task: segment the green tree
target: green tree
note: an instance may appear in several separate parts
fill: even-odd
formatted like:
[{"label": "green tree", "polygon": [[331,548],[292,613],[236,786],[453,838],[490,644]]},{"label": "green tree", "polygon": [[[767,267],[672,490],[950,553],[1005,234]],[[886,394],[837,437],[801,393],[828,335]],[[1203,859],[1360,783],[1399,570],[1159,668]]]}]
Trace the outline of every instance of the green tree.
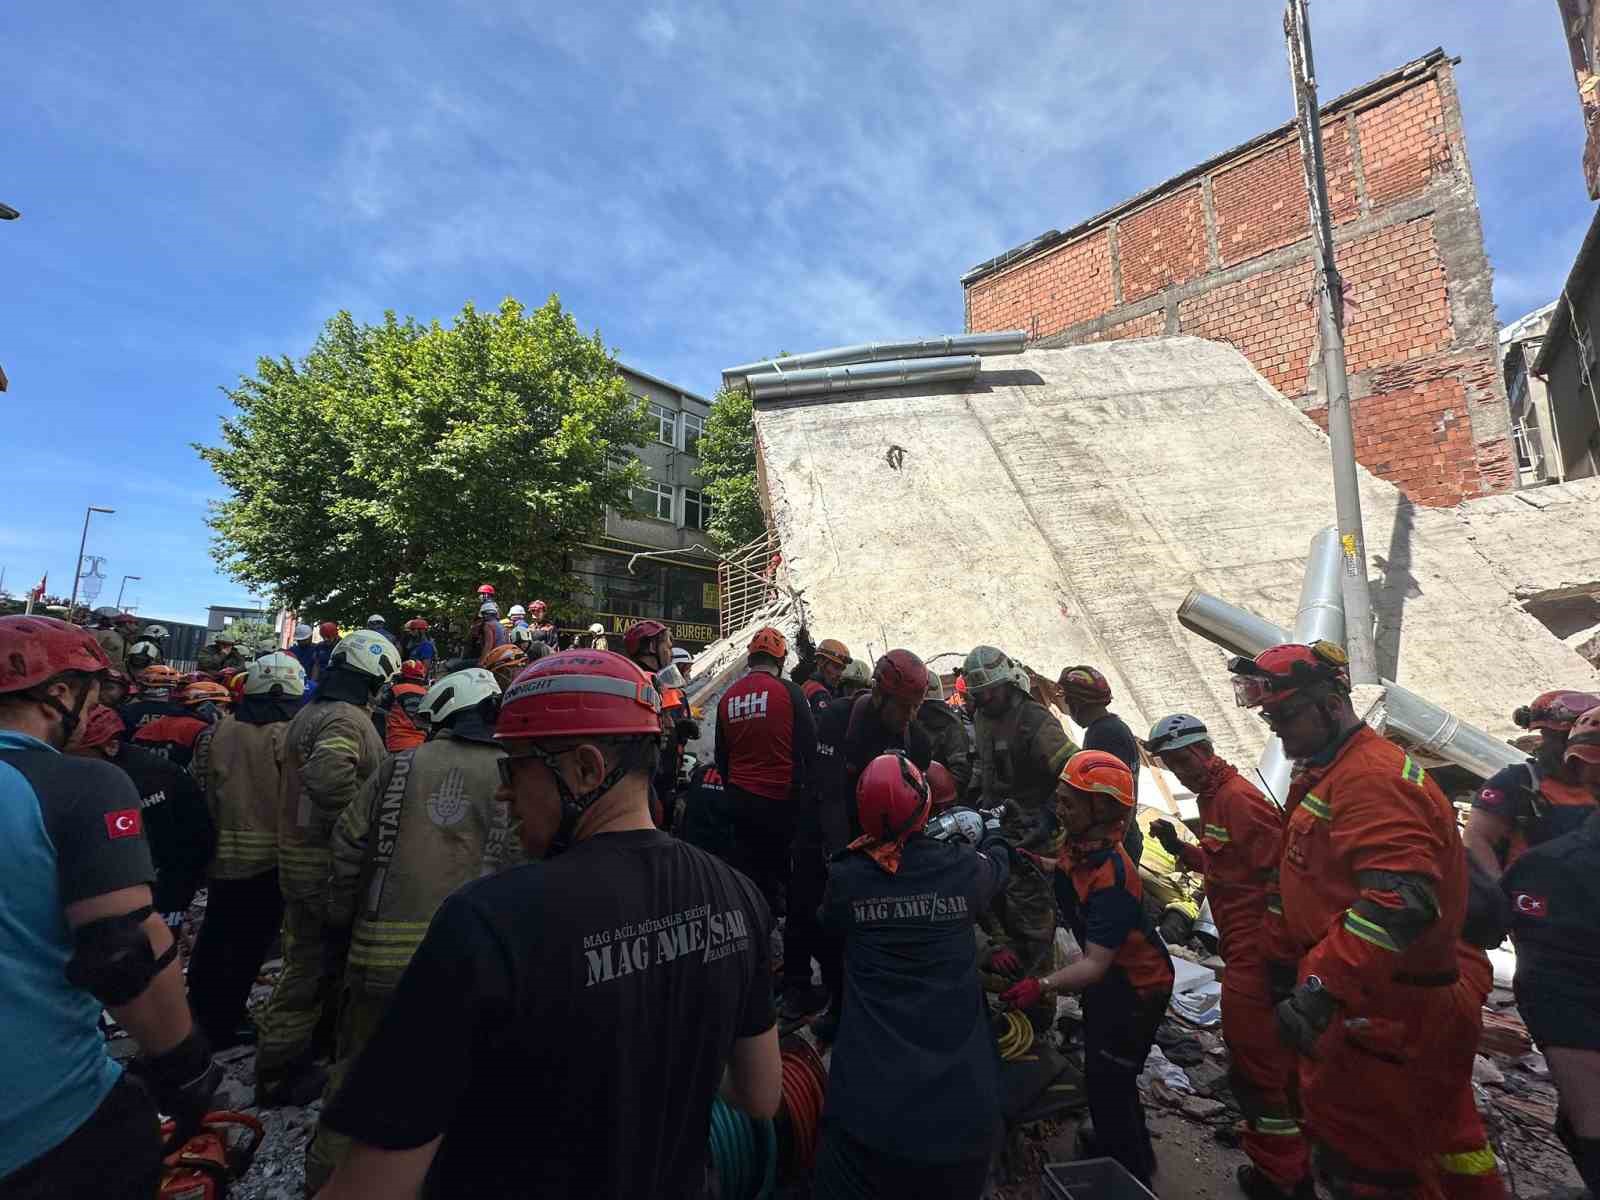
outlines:
[{"label": "green tree", "polygon": [[465,306],[448,328],[387,314],[380,325],[359,324],[345,311],[333,316],[303,360],[260,358],[255,375],[226,390],[235,411],[222,422],[221,446],[194,446],[233,495],[212,507],[213,556],[229,576],[315,617],[359,626],[372,611],[388,614],[393,628],[413,614],[459,612],[474,606],[476,586],[490,581],[505,598],[537,594],[557,604],[575,589],[565,555],[576,542],[600,530],[607,506],[624,506],[642,471],[629,448],[647,440],[643,404],[629,394],[598,334],[585,336],[555,296],[532,312],[509,298],[493,313]]},{"label": "green tree", "polygon": [[708,531],[719,549],[729,551],[750,542],[763,533],[766,527],[757,489],[752,400],[742,388],[723,388],[714,398],[699,446],[699,472],[713,507]]}]

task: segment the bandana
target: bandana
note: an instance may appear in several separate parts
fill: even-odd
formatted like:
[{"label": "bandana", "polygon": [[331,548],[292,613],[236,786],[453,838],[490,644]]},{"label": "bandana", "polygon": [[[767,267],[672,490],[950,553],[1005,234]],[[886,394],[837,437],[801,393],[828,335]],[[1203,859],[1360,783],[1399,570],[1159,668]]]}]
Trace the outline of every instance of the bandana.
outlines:
[{"label": "bandana", "polygon": [[877,866],[890,875],[895,875],[899,871],[904,843],[904,838],[893,841],[880,841],[869,835],[862,835],[849,844],[849,850],[862,852],[874,860]]}]

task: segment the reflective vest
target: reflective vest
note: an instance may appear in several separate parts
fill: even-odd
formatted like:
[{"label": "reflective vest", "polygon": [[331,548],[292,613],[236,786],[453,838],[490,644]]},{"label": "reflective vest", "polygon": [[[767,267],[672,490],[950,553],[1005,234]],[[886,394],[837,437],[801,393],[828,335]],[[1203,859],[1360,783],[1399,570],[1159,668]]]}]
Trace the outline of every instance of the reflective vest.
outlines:
[{"label": "reflective vest", "polygon": [[278,800],[281,788],[288,721],[258,725],[227,718],[202,735],[196,746],[193,770],[203,790],[217,830],[217,849],[208,870],[209,877],[229,880],[255,877],[278,866]]},{"label": "reflective vest", "polygon": [[385,750],[366,708],[340,700],[315,701],[300,710],[288,725],[278,815],[278,845],[281,889],[285,898],[323,904],[329,868],[328,842],[335,821],[384,759]]}]

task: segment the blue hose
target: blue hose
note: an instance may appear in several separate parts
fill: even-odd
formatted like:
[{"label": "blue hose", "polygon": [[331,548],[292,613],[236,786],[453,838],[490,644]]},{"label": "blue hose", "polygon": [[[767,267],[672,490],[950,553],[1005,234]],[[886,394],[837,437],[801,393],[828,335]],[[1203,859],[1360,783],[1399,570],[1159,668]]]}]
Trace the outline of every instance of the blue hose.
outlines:
[{"label": "blue hose", "polygon": [[[721,1194],[728,1200],[770,1200],[775,1191],[777,1150],[775,1127],[771,1120],[755,1122],[746,1114],[727,1105],[718,1096],[713,1102],[711,1114],[710,1145],[714,1167],[721,1182]],[[757,1163],[757,1145],[759,1135],[761,1163]]]}]

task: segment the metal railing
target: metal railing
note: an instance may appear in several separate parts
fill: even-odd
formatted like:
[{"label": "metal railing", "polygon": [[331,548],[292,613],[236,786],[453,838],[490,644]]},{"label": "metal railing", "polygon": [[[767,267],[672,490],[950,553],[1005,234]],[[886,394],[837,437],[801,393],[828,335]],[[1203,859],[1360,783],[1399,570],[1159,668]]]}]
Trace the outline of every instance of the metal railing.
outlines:
[{"label": "metal railing", "polygon": [[722,637],[746,624],[756,613],[772,604],[778,598],[781,589],[775,580],[780,560],[776,540],[769,532],[719,559],[717,571],[718,579],[719,631]]}]

